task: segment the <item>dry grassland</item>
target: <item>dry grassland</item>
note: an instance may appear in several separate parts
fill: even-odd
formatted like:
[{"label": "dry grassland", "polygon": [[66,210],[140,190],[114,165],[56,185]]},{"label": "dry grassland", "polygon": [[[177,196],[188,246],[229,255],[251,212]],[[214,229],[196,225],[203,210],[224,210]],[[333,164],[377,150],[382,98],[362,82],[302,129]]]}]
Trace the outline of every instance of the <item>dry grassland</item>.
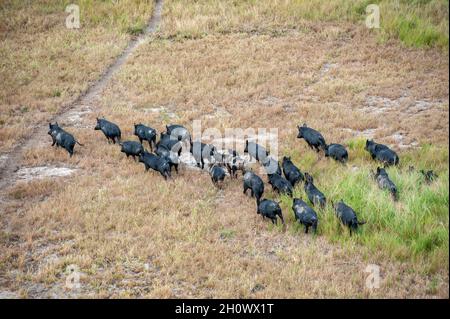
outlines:
[{"label": "dry grassland", "polygon": [[[3,191],[0,219],[0,288],[21,297],[118,297],[171,298],[176,297],[231,298],[377,298],[448,298],[448,123],[448,55],[439,48],[418,49],[406,48],[397,39],[381,43],[379,37],[351,20],[345,22],[296,20],[268,5],[241,7],[228,3],[207,1],[212,7],[165,0],[161,30],[137,49],[95,102],[94,111],[82,115],[77,123],[67,120],[62,124],[83,143],[70,160],[64,150],[50,148],[50,138],[25,151],[21,165],[26,167],[59,166],[78,169],[71,178],[23,180]],[[278,128],[278,156],[290,155],[302,170],[312,173],[318,185],[330,199],[348,201],[368,223],[353,238],[339,225],[331,209],[319,210],[319,232],[317,236],[305,235],[295,223],[289,198],[281,197],[286,226],[273,226],[257,216],[254,200],[243,195],[241,180],[228,180],[224,190],[215,190],[206,172],[184,169],[167,183],[156,172],[145,173],[143,166],[124,156],[117,145],[108,144],[102,134],[93,130],[96,116],[103,116],[121,126],[123,139],[133,139],[133,123],[146,123],[160,131],[169,123],[180,123],[192,130],[192,121],[202,119],[202,128]],[[377,166],[363,149],[365,138],[370,137],[393,146],[401,156],[401,167],[388,171],[400,188],[400,201],[396,204],[369,179],[369,171]],[[77,87],[57,99],[46,99],[19,91],[20,84],[7,90],[17,95],[8,106],[15,111],[22,100],[55,108],[75,94],[91,79],[108,63],[98,63],[101,56],[111,59],[125,43],[126,36],[122,40],[103,45],[89,56],[91,72],[83,72],[67,81]],[[349,148],[350,160],[346,167],[311,152],[303,140],[296,139],[296,126],[304,122],[321,131],[328,142],[341,142]],[[80,290],[65,289],[66,267],[75,263],[82,273]],[[368,264],[380,265],[382,279],[380,289],[368,289],[365,285]],[[408,173],[409,165],[436,170],[440,178],[431,185],[423,184],[418,173]],[[23,131],[33,118],[16,116]],[[266,182],[266,197],[278,199]],[[294,195],[306,197],[300,186]],[[55,88],[49,76],[46,88]]]},{"label": "dry grassland", "polygon": [[135,0],[121,1],[119,6],[112,3],[86,0],[80,2],[80,11],[81,29],[66,29],[65,20],[68,15],[63,9],[72,1],[29,1],[7,0],[0,3],[0,77],[1,81],[0,100],[0,154],[8,152],[16,145],[28,137],[36,124],[42,124],[85,91],[90,83],[96,80],[105,69],[126,46],[131,36],[127,30],[144,26],[151,15],[153,1]]}]

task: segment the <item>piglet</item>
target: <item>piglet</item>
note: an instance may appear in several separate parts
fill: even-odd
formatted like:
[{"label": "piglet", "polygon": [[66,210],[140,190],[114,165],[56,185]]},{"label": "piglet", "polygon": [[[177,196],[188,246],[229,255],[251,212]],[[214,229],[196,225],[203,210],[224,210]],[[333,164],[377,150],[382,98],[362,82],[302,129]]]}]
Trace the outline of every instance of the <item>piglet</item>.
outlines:
[{"label": "piglet", "polygon": [[317,213],[300,198],[294,198],[292,208],[294,212],[294,216],[297,221],[305,227],[305,233],[308,233],[309,227],[312,227],[314,233],[317,233],[318,219]]},{"label": "piglet", "polygon": [[431,184],[434,180],[438,178],[438,175],[431,170],[426,171],[424,170],[420,170],[421,173],[424,177],[427,184]]},{"label": "piglet", "polygon": [[278,203],[272,200],[267,199],[262,199],[257,207],[257,214],[262,214],[260,215],[264,218],[262,219],[269,218],[272,222],[273,224],[277,224],[277,216],[278,216],[283,224],[284,224],[284,220],[282,215],[282,211]]},{"label": "piglet", "polygon": [[395,202],[398,198],[398,194],[396,185],[395,185],[389,177],[388,174],[384,168],[382,168],[378,167],[376,172],[374,175],[374,177],[380,189],[387,190],[389,191],[391,195]]},{"label": "piglet", "polygon": [[308,198],[313,205],[314,206],[318,205],[322,208],[324,208],[326,204],[326,198],[324,194],[315,186],[313,182],[313,178],[310,174],[306,173],[305,174],[305,182],[304,189],[308,197]]},{"label": "piglet", "polygon": [[303,181],[304,181],[304,176],[302,172],[297,168],[291,160],[291,158],[289,157],[284,156],[282,162],[282,164],[284,175],[289,182],[290,182],[293,187],[297,184]]},{"label": "piglet", "polygon": [[210,172],[211,179],[214,185],[219,188],[222,188],[226,173],[224,168],[217,164],[212,164],[209,169],[209,174]]},{"label": "piglet", "polygon": [[358,226],[362,225],[366,223],[365,221],[358,221],[358,219],[356,213],[351,207],[347,205],[341,200],[335,205],[334,206],[335,211],[338,218],[342,224],[348,227],[350,232],[350,237],[352,235],[352,231],[357,231],[358,227]]}]

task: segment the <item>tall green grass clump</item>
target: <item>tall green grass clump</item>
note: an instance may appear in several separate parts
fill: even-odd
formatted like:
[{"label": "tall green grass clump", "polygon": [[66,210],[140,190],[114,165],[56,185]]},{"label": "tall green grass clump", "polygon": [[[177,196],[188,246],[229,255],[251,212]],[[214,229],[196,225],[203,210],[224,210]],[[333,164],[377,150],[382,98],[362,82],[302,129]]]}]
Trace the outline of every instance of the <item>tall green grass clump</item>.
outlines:
[{"label": "tall green grass clump", "polygon": [[[398,201],[394,201],[388,192],[379,189],[371,174],[379,165],[369,157],[364,149],[365,139],[349,141],[349,150],[350,160],[345,166],[324,158],[325,164],[312,167],[308,165],[309,159],[305,160],[295,154],[294,161],[302,170],[311,171],[316,185],[327,197],[328,205],[324,210],[316,208],[319,218],[319,233],[334,242],[354,242],[367,247],[370,251],[383,253],[400,260],[423,260],[428,267],[428,272],[448,267],[449,253],[449,158],[448,149],[425,145],[421,149],[400,153],[400,166],[387,168],[388,174],[398,188],[399,196]],[[359,219],[368,222],[351,238],[347,229],[340,225],[331,204],[341,199],[356,211]],[[432,169],[440,176],[428,185],[419,169]],[[296,189],[296,195],[308,201],[302,186]],[[292,214],[292,202],[283,202],[288,214]]]}]

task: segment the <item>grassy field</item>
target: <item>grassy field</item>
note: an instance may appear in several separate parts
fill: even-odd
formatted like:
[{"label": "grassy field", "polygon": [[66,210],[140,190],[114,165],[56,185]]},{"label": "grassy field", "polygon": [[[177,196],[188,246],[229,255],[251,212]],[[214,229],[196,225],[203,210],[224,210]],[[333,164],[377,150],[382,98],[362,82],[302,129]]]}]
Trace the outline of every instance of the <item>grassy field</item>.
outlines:
[{"label": "grassy field", "polygon": [[177,0],[169,2],[167,7],[168,17],[165,30],[169,36],[198,37],[212,32],[253,31],[279,32],[284,29],[306,29],[313,28],[319,22],[348,22],[358,25],[363,25],[366,17],[366,7],[370,4],[378,4],[380,9],[380,28],[376,33],[379,40],[383,42],[393,39],[400,39],[406,46],[425,47],[438,47],[448,52],[448,15],[449,11],[448,0],[399,0],[395,1],[385,0],[357,0],[353,1],[339,0],[324,1],[320,0],[294,0],[290,1],[280,0],[259,2],[254,0],[240,1],[229,1],[211,0],[197,1],[185,7],[185,1]]},{"label": "grassy field", "polygon": [[66,104],[71,102],[87,88],[90,82],[95,81],[104,70],[125,47],[133,33],[143,28],[149,19],[153,4],[152,1],[141,0],[119,1],[115,4],[111,1],[79,1],[81,30],[67,29],[64,22],[68,15],[64,8],[73,1],[28,1],[6,0],[0,2],[0,77],[2,81],[0,93],[0,152],[4,153],[29,136],[31,128],[38,123],[43,123]]},{"label": "grassy field", "polygon": [[[449,8],[447,1],[381,1],[382,29],[369,31],[363,25],[366,1],[197,1],[165,1],[162,22],[158,32],[136,50],[109,83],[90,112],[74,123],[68,119],[61,123],[83,143],[70,160],[64,151],[50,148],[50,137],[24,151],[21,167],[57,166],[77,169],[72,177],[20,180],[2,192],[0,222],[0,293],[7,291],[22,297],[179,297],[238,298],[409,297],[448,298],[449,237],[448,64],[448,18],[442,14]],[[242,194],[242,180],[227,180],[224,190],[214,188],[207,173],[185,168],[168,183],[155,173],[144,173],[143,166],[128,159],[93,128],[99,114],[121,125],[123,138],[135,140],[132,123],[143,122],[161,131],[167,123],[180,123],[192,130],[192,120],[201,120],[202,128],[278,128],[278,156],[289,155],[302,171],[310,172],[329,201],[343,199],[368,223],[353,237],[339,224],[330,206],[319,210],[319,234],[307,236],[294,221],[291,198],[280,196],[286,227],[265,223],[257,214],[254,200]],[[129,15],[119,11],[110,19],[101,18],[112,3],[84,2],[95,17],[85,18],[86,31],[100,27],[123,40],[114,53],[105,46],[110,60],[125,46],[129,31],[142,29],[143,10],[137,5],[123,4]],[[364,149],[366,137],[391,145],[400,155],[400,167],[387,169],[400,191],[399,202],[394,202],[369,176],[377,166]],[[298,125],[304,123],[321,131],[328,142],[345,143],[351,158],[345,167],[310,150],[304,141],[296,138]],[[80,290],[65,289],[66,267],[75,263],[82,273]],[[380,289],[367,289],[365,268],[368,264],[380,265],[382,279]],[[105,66],[93,55],[86,65],[99,71],[83,82],[85,72],[67,82],[81,88],[97,76]],[[20,98],[43,103],[44,99],[20,85],[2,88],[2,94],[20,94]],[[440,177],[428,186],[417,170],[433,169]],[[2,135],[3,152],[18,141]],[[38,116],[22,117],[22,125],[39,122]],[[30,12],[11,1],[8,11]],[[266,182],[266,197],[279,199]],[[294,196],[306,198],[302,187],[296,188]],[[46,2],[53,11],[65,5]],[[8,130],[12,115],[2,115]],[[50,99],[55,111],[63,101]],[[51,77],[41,79],[52,89]],[[31,8],[45,12],[42,5]],[[10,61],[19,60],[9,52]],[[13,102],[6,107],[18,110]],[[387,10],[396,3],[398,10]]]}]

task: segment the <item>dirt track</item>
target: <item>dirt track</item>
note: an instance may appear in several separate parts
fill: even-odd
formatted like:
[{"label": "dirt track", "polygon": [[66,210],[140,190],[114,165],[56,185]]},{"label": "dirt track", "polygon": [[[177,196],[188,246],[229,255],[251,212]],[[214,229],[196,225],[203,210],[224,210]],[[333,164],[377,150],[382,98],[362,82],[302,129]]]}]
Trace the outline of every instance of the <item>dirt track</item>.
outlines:
[{"label": "dirt track", "polygon": [[[67,122],[68,126],[75,125],[84,115],[95,111],[95,104],[105,87],[139,45],[143,43],[148,37],[156,31],[161,21],[163,0],[155,0],[155,9],[149,22],[143,33],[139,36],[131,40],[126,48],[95,82],[89,86],[86,90],[73,101],[63,106],[58,113],[48,120],[48,122]],[[30,133],[24,142],[18,145],[0,161],[0,192],[5,188],[13,184],[18,178],[16,173],[20,168],[20,164],[23,152],[31,146],[35,146],[41,143],[46,143],[49,139],[47,135],[48,127],[48,123],[42,122],[29,129]]]}]

